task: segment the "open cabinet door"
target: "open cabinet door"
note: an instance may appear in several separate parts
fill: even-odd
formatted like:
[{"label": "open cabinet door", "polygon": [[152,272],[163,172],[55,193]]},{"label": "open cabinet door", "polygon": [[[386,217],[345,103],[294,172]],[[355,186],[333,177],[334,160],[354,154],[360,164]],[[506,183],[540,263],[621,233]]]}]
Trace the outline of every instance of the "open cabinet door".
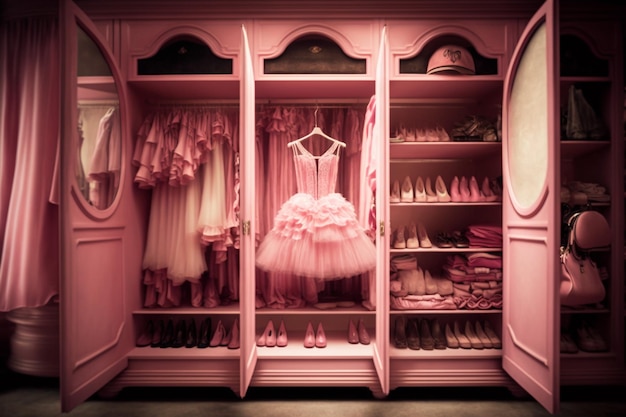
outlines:
[{"label": "open cabinet door", "polygon": [[241,325],[241,368],[240,395],[244,397],[250,384],[257,362],[257,355],[255,343],[255,254],[256,222],[257,216],[255,208],[256,159],[255,120],[255,83],[250,48],[246,28],[242,24],[242,37],[240,93],[241,152],[240,159],[240,193],[241,209],[240,214],[241,232],[240,255],[240,269],[243,279],[240,286]]},{"label": "open cabinet door", "polygon": [[389,319],[388,315],[389,291],[389,282],[387,266],[389,265],[388,243],[385,234],[385,222],[389,217],[387,204],[388,164],[386,165],[388,148],[387,140],[388,124],[388,106],[389,96],[387,71],[388,67],[387,29],[385,25],[381,32],[380,44],[377,60],[375,79],[375,123],[373,136],[376,170],[376,218],[379,223],[376,240],[377,254],[377,267],[375,272],[376,310],[376,340],[374,352],[374,363],[380,382],[382,393],[385,395],[389,393]]},{"label": "open cabinet door", "polygon": [[549,411],[553,413],[558,412],[559,396],[559,303],[558,298],[559,272],[559,199],[560,195],[558,166],[559,152],[558,51],[558,32],[555,0],[547,0],[529,22],[516,48],[505,80],[503,104],[503,162],[504,194],[503,202],[504,272],[505,281],[503,307],[503,367],[513,379]]},{"label": "open cabinet door", "polygon": [[127,212],[128,203],[121,203],[131,195],[132,180],[128,179],[130,143],[126,129],[125,93],[119,72],[108,49],[87,17],[70,0],[60,0],[60,16],[62,116],[60,134],[61,147],[60,162],[60,201],[61,267],[60,282],[61,406],[63,411],[70,410],[93,394],[127,366],[127,355],[134,345],[134,338],[126,276],[136,269],[137,280],[140,280],[140,256],[136,260],[135,251],[143,244],[137,242],[134,220]]}]

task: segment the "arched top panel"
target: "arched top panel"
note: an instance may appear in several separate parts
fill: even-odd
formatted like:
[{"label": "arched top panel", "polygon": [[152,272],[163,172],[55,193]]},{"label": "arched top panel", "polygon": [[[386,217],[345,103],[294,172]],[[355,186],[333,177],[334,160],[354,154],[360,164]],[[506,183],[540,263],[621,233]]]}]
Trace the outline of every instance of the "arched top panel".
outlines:
[{"label": "arched top panel", "polygon": [[[176,34],[165,34],[152,45],[151,54],[144,57],[136,56],[137,75],[156,75],[209,74],[233,74],[233,58],[219,56],[214,50],[219,50],[218,43],[212,37],[201,37],[187,31]],[[161,39],[167,36],[166,40]]]},{"label": "arched top panel", "polygon": [[562,33],[560,37],[560,62],[561,76],[586,76],[609,77],[609,60],[603,58],[601,53],[597,49],[595,44],[580,34],[571,32],[567,33]]},{"label": "arched top panel", "polygon": [[264,63],[264,74],[367,74],[367,64],[366,59],[355,58],[348,55],[341,46],[325,35],[316,33],[301,36],[287,45],[282,54],[274,58],[265,58]]},{"label": "arched top panel", "polygon": [[426,74],[428,69],[430,58],[442,47],[449,45],[457,46],[465,50],[471,55],[471,59],[474,69],[474,74],[479,75],[498,75],[500,66],[499,60],[502,59],[504,51],[491,49],[478,35],[464,28],[447,26],[436,28],[425,34],[409,48],[411,52],[404,55],[397,55],[399,60],[398,65],[398,74]]}]

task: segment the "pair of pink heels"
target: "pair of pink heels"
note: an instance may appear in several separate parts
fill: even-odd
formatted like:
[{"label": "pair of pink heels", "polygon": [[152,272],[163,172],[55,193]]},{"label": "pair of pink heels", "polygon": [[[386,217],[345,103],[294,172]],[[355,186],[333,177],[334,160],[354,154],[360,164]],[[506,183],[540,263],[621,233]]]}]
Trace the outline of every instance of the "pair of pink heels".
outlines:
[{"label": "pair of pink heels", "polygon": [[474,175],[468,179],[464,176],[461,177],[455,176],[452,181],[450,187],[450,201],[455,202],[493,202],[498,200],[499,196],[494,193],[490,186],[490,181],[488,177],[485,177],[480,188],[477,180]]},{"label": "pair of pink heels", "polygon": [[284,322],[282,319],[277,333],[276,333],[273,321],[270,319],[266,325],[264,332],[261,335],[257,340],[257,346],[262,347],[284,347],[288,345],[288,340],[286,328]]},{"label": "pair of pink heels", "polygon": [[350,320],[348,330],[348,342],[351,344],[358,344],[369,345],[371,341],[369,334],[364,323],[363,319],[359,319],[358,326],[354,324],[353,320]]},{"label": "pair of pink heels", "polygon": [[448,192],[444,181],[441,176],[437,176],[434,185],[434,190],[430,177],[427,177],[425,182],[421,176],[417,177],[414,187],[410,177],[406,176],[403,181],[401,187],[398,180],[394,181],[392,188],[390,199],[391,203],[429,202],[450,202],[451,198]]}]

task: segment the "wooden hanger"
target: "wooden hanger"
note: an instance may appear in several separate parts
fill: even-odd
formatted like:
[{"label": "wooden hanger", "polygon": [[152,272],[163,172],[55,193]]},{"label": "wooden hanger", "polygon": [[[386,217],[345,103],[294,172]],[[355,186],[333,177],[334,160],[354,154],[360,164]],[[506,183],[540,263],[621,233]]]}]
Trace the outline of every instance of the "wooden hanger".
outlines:
[{"label": "wooden hanger", "polygon": [[313,136],[320,136],[324,138],[337,144],[342,147],[346,147],[346,143],[333,138],[322,131],[322,129],[318,127],[317,122],[317,114],[320,107],[317,107],[314,114],[315,121],[315,125],[310,133],[300,138],[293,141],[289,142],[287,146],[290,147],[294,146],[295,144],[303,141]]}]

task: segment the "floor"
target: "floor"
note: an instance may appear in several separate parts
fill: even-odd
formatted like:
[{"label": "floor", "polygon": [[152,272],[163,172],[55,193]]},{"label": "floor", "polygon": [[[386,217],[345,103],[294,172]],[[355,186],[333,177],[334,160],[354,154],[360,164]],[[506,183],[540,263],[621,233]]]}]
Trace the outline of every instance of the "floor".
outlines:
[{"label": "floor", "polygon": [[[65,415],[60,412],[59,389],[58,379],[34,377],[13,373],[5,368],[0,368],[0,416],[23,417],[45,417],[58,416],[81,417],[223,417],[309,417],[383,417],[387,416],[400,417],[464,417],[475,416],[538,417],[551,415],[531,398],[516,398],[505,388],[411,388],[394,390],[386,400],[375,400],[367,389],[351,388],[251,388],[244,400],[238,399],[229,389],[213,388],[126,388],[114,399],[105,400],[94,396]],[[577,387],[563,389],[560,416],[583,417],[626,417],[625,387]]]}]

